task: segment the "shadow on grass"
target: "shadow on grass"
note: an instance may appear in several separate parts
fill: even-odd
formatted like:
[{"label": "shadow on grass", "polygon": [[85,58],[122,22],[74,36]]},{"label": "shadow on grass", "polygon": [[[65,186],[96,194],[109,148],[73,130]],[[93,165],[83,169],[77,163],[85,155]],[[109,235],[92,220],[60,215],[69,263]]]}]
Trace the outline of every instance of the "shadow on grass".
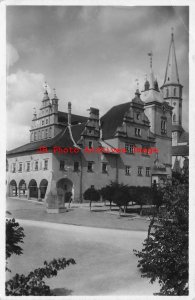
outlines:
[{"label": "shadow on grass", "polygon": [[62,295],[66,296],[71,295],[73,291],[65,288],[56,288],[51,290],[54,295],[57,296],[62,296]]},{"label": "shadow on grass", "polygon": [[109,211],[106,209],[93,209],[92,207],[91,212],[100,212]]}]

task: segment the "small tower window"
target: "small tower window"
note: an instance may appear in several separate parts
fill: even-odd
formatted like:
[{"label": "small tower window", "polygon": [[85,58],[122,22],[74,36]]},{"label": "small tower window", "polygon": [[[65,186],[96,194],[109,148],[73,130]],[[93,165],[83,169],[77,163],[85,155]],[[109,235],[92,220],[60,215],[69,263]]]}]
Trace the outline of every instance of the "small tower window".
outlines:
[{"label": "small tower window", "polygon": [[48,136],[48,129],[46,129],[45,132],[45,137],[47,140]]},{"label": "small tower window", "polygon": [[52,128],[50,126],[49,131],[49,138],[51,138],[52,132]]},{"label": "small tower window", "polygon": [[169,91],[170,90],[166,89],[166,97],[169,97]]},{"label": "small tower window", "polygon": [[176,96],[176,88],[174,88],[174,96]]},{"label": "small tower window", "polygon": [[173,122],[177,121],[176,120],[176,115],[174,113],[173,118]]},{"label": "small tower window", "polygon": [[167,127],[166,120],[161,120],[161,132],[162,134],[166,134],[167,130]]}]

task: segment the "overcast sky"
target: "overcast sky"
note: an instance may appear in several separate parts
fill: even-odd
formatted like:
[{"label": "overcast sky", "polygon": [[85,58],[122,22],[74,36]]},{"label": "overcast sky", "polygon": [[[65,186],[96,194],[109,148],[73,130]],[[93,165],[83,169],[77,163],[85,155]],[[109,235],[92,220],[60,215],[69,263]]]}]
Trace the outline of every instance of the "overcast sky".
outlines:
[{"label": "overcast sky", "polygon": [[188,20],[188,7],[182,7],[93,7],[81,6],[77,7],[57,6],[44,6],[40,7],[30,6],[7,6],[7,117],[8,123],[7,150],[29,142],[29,131],[32,119],[33,107],[40,108],[43,93],[44,80],[48,82],[51,98],[55,87],[59,100],[59,110],[67,111],[67,102],[72,101],[72,112],[76,114],[89,115],[87,110],[90,106],[99,108],[101,116],[114,105],[129,101],[133,98],[136,86],[135,79],[139,79],[140,90],[142,91],[145,77],[149,70],[149,61],[148,52],[153,50],[153,69],[160,87],[163,83],[171,34],[171,27],[174,27],[175,42],[180,82],[183,86],[183,126],[188,131],[188,98],[189,94],[188,49],[189,39]]}]

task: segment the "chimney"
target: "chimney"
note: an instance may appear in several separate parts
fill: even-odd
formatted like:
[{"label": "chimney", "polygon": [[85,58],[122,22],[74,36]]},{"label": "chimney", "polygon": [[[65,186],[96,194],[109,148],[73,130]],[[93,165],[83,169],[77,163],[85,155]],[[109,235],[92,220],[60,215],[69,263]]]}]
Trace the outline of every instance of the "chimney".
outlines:
[{"label": "chimney", "polygon": [[68,102],[68,124],[70,127],[71,123],[71,102]]}]

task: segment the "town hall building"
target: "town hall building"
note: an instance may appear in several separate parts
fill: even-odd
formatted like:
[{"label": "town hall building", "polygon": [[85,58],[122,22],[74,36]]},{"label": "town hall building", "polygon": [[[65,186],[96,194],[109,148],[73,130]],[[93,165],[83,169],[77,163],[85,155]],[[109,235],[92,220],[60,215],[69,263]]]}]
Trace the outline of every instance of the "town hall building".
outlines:
[{"label": "town hall building", "polygon": [[[74,109],[69,101],[67,112],[61,112],[58,108],[59,100],[54,90],[54,95],[50,98],[46,86],[39,112],[34,111],[30,133],[30,142],[22,146],[7,152],[7,195],[12,196],[25,197],[29,199],[34,198],[48,202],[53,198],[60,199],[66,197],[67,193],[71,191],[73,201],[82,202],[85,190],[92,186],[99,189],[113,181],[134,186],[150,186],[155,182],[159,184],[171,177],[172,159],[172,135],[176,136],[172,125],[181,127],[181,107],[182,87],[177,79],[178,72],[175,73],[167,67],[164,83],[160,90],[150,62],[150,76],[146,80],[142,92],[137,88],[134,96],[124,102],[111,108],[106,114],[99,118],[99,109],[90,107],[88,117],[73,114]],[[181,141],[182,133],[177,135],[177,146]],[[174,48],[173,34],[170,49]],[[104,149],[105,151],[96,152],[95,149]],[[148,149],[157,149],[151,154]],[[136,153],[135,148],[144,150]],[[125,149],[125,151],[114,151],[117,149]],[[169,50],[169,58],[173,51]],[[173,62],[172,67],[176,67]],[[59,150],[66,149],[66,151]]]}]

